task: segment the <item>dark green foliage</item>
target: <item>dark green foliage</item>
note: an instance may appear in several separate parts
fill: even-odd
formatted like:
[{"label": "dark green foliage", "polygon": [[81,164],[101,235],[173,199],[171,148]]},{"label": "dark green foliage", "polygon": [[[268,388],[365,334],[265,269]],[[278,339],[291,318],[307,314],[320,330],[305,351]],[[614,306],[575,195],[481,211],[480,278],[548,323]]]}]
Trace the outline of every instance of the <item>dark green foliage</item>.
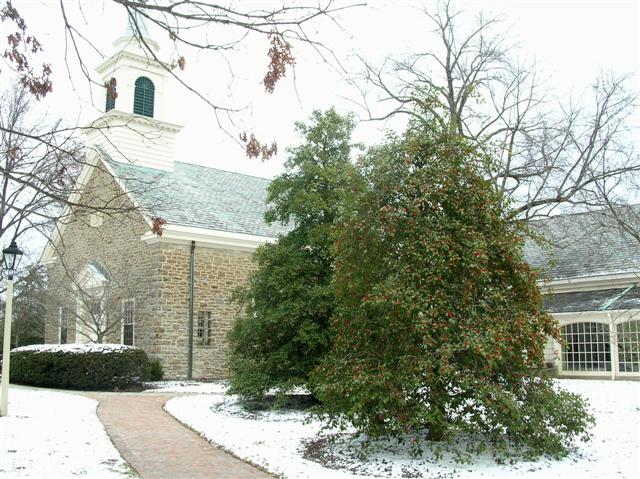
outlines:
[{"label": "dark green foliage", "polygon": [[164,376],[164,372],[159,359],[157,358],[149,358],[146,365],[143,380],[146,381],[158,381],[162,380]]},{"label": "dark green foliage", "polygon": [[330,253],[330,230],[356,173],[350,161],[350,135],[354,125],[350,118],[340,116],[332,109],[324,113],[314,111],[310,125],[297,124],[296,128],[305,137],[305,143],[290,150],[285,173],[273,181],[269,188],[267,221],[292,225],[292,230],[273,244],[267,244],[257,249],[254,256],[257,269],[250,279],[248,287],[236,293],[236,298],[243,307],[243,314],[236,322],[229,336],[230,346],[229,365],[231,372],[231,391],[246,398],[259,398],[274,387],[281,393],[295,386],[307,386],[309,373],[329,348],[328,333],[329,319],[333,313],[334,297],[330,286],[333,258]]},{"label": "dark green foliage", "polygon": [[19,351],[11,352],[11,371],[10,380],[14,383],[45,387],[84,390],[114,390],[128,387],[139,383],[144,380],[151,380],[150,373],[157,376],[158,372],[157,366],[151,365],[148,357],[143,350],[135,348],[130,348],[119,351],[101,352]]},{"label": "dark green foliage", "polygon": [[[44,342],[44,319],[45,313],[44,304],[46,293],[46,279],[44,266],[33,265],[27,267],[16,279],[14,285],[13,314],[13,320],[11,334],[11,348],[35,344],[40,344]],[[0,328],[0,354],[3,347],[3,328]],[[0,299],[0,309],[3,313],[5,309],[4,299]]]},{"label": "dark green foliage", "polygon": [[499,193],[479,172],[485,160],[474,147],[457,138],[413,128],[403,139],[391,139],[386,146],[372,150],[361,167],[371,187],[359,197],[337,230],[334,252],[336,270],[334,284],[337,306],[331,324],[334,346],[314,375],[317,393],[332,426],[351,424],[370,438],[391,437],[402,439],[416,433],[432,441],[451,440],[456,433],[466,432],[481,438],[469,445],[472,453],[491,445],[498,456],[513,453],[561,456],[576,436],[584,437],[592,420],[579,396],[554,390],[551,380],[534,376],[543,365],[543,348],[548,335],[557,337],[556,321],[543,310],[535,275],[523,258],[522,245],[526,230],[521,223],[505,221],[508,212]]}]

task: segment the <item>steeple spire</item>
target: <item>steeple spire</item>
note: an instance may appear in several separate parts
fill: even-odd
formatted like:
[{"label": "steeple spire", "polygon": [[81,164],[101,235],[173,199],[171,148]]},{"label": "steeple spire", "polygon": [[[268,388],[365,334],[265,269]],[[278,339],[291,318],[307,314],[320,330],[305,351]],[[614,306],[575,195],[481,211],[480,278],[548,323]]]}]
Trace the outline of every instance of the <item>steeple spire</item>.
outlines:
[{"label": "steeple spire", "polygon": [[152,40],[148,30],[148,26],[147,19],[137,10],[133,12],[133,15],[128,16],[127,20],[127,24],[124,36],[132,37],[136,36],[138,29],[145,40]]},{"label": "steeple spire", "polygon": [[140,36],[145,44],[149,46],[156,54],[159,50],[159,44],[150,36],[147,18],[134,9],[133,13],[127,16],[126,25],[123,35],[115,40],[113,44],[116,50],[138,49],[138,52],[145,49],[141,43]]}]

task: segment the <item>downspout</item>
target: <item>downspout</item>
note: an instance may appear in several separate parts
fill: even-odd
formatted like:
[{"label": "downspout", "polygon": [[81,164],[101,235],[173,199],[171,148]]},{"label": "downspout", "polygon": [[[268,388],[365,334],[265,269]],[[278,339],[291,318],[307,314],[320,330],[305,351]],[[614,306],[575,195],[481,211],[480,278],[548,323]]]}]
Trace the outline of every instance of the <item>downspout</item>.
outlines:
[{"label": "downspout", "polygon": [[188,368],[187,375],[189,380],[191,380],[193,375],[193,330],[194,308],[194,285],[195,255],[195,241],[191,241],[189,268],[189,307],[188,330]]}]

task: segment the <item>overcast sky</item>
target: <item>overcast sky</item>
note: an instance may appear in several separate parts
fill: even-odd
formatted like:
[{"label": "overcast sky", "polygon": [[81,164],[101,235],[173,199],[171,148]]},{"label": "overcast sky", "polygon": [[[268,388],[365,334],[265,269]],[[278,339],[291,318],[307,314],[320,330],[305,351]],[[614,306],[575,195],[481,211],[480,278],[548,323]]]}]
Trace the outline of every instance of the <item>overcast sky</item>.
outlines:
[{"label": "overcast sky", "polygon": [[[184,125],[178,144],[178,160],[271,178],[281,172],[286,146],[297,142],[292,122],[306,119],[313,109],[334,105],[343,113],[357,108],[351,100],[358,98],[336,68],[324,62],[309,47],[295,46],[293,52],[296,58],[295,77],[291,75],[277,85],[274,95],[266,94],[260,82],[266,70],[268,45],[264,39],[252,38],[225,58],[204,54],[187,53],[184,78],[216,101],[235,107],[247,107],[234,118],[240,128],[256,132],[258,137],[278,141],[279,156],[266,162],[247,159],[240,147],[217,127],[209,108],[192,95],[177,87],[170,94],[171,117],[162,119]],[[628,85],[640,92],[640,2],[636,0],[501,0],[453,2],[456,6],[469,12],[469,20],[478,10],[500,18],[509,41],[521,47],[513,53],[525,63],[535,61],[541,77],[552,92],[562,99],[572,96],[582,102],[589,98],[589,86],[601,72],[636,75]],[[428,50],[435,42],[419,2],[375,2],[343,12],[338,19],[340,27],[322,21],[311,32],[337,55],[342,65],[355,74],[359,67],[354,55],[359,54],[378,64],[388,55],[399,59],[413,52]],[[60,116],[71,122],[87,123],[99,114],[91,103],[86,81],[82,78],[75,61],[65,62],[65,38],[58,0],[13,0],[32,32],[43,44],[54,71],[54,93],[43,102],[42,108],[51,119]],[[88,67],[93,68],[101,61],[99,53],[107,56],[112,52],[111,43],[125,30],[125,15],[122,8],[102,0],[75,0],[64,3],[74,24],[97,48],[98,52],[82,46]],[[367,144],[375,144],[381,136],[380,130],[397,124],[364,123],[357,126],[356,139]],[[163,34],[158,40],[164,47],[159,56],[168,57],[170,53]],[[0,77],[4,89],[8,77],[3,72]],[[433,8],[434,3],[425,1],[426,8]],[[161,34],[151,29],[151,37]],[[237,6],[244,7],[246,2],[236,2]]]}]

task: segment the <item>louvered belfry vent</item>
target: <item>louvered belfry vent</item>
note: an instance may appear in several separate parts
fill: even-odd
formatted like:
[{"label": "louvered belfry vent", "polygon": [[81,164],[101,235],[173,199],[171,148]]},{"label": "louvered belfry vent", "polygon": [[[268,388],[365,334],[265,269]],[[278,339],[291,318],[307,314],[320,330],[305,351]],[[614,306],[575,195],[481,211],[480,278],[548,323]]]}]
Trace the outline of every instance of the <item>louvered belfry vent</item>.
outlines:
[{"label": "louvered belfry vent", "polygon": [[155,88],[153,82],[149,79],[145,77],[140,77],[135,80],[134,102],[134,106],[133,110],[134,114],[137,114],[148,117],[153,117],[154,111],[154,100]]},{"label": "louvered belfry vent", "polygon": [[115,108],[115,100],[107,91],[106,97],[106,101],[105,112],[107,112]]}]

